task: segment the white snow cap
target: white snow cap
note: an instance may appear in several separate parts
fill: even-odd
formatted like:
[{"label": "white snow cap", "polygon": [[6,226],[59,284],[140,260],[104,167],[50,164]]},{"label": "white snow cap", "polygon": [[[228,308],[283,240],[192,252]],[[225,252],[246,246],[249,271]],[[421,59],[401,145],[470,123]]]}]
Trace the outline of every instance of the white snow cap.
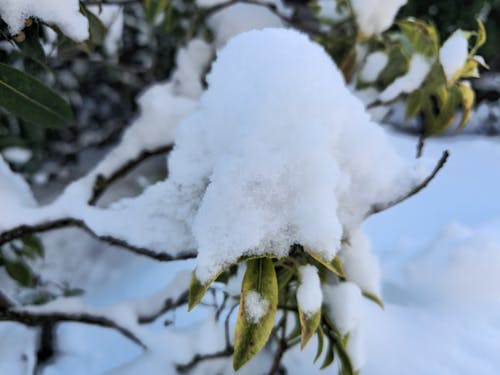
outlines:
[{"label": "white snow cap", "polygon": [[454,76],[466,63],[468,55],[468,41],[465,34],[462,30],[457,30],[448,38],[439,51],[439,58],[444,70],[448,81],[450,81]]},{"label": "white snow cap", "polygon": [[361,102],[349,92],[338,69],[323,49],[299,32],[281,29],[266,29],[242,34],[231,40],[219,54],[208,77],[209,88],[201,97],[198,109],[179,126],[175,148],[169,160],[168,194],[175,193],[181,201],[175,210],[175,217],[181,216],[191,228],[198,251],[197,278],[206,283],[223,268],[235,262],[243,255],[260,255],[270,253],[284,257],[292,244],[299,243],[313,250],[327,260],[333,259],[339,249],[344,228],[357,227],[372,203],[393,198],[413,182],[412,173],[394,151],[381,128],[371,122]]},{"label": "white snow cap", "polygon": [[261,296],[258,292],[254,291],[249,291],[245,294],[244,307],[244,311],[248,320],[253,324],[257,324],[267,312],[271,303],[265,298]]},{"label": "white snow cap", "polygon": [[0,211],[2,215],[6,215],[15,214],[17,207],[34,207],[37,205],[29,186],[21,175],[15,174],[4,160],[0,154]]},{"label": "white snow cap", "polygon": [[300,284],[297,290],[297,299],[301,310],[307,315],[311,315],[317,312],[321,307],[323,299],[320,281],[317,268],[311,265],[305,265],[300,267]]},{"label": "white snow cap", "polygon": [[394,18],[401,7],[406,4],[407,0],[352,0],[351,3],[360,31],[366,36],[372,36],[370,35],[381,33],[388,29],[394,22]]},{"label": "white snow cap", "polygon": [[30,17],[37,17],[48,23],[52,23],[58,26],[64,34],[76,41],[83,41],[89,38],[88,25],[88,20],[79,10],[79,0],[0,0],[0,15],[9,27],[10,33],[16,34],[24,28],[24,20]]},{"label": "white snow cap", "polygon": [[414,54],[411,59],[408,72],[404,75],[398,78],[393,82],[379,95],[379,99],[384,102],[395,100],[400,95],[404,93],[410,93],[416,90],[421,86],[428,74],[432,65],[429,59],[419,54]]}]

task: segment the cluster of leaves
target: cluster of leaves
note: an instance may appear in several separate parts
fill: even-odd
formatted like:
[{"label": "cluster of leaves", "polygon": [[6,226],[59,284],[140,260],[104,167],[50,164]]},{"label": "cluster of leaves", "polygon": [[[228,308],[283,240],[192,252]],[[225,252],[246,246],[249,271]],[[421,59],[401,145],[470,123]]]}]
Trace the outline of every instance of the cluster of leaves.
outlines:
[{"label": "cluster of leaves", "polygon": [[[321,283],[339,283],[347,281],[340,258],[336,256],[330,263],[314,252],[299,245],[293,245],[288,257],[278,259],[273,255],[242,257],[239,263],[246,262],[246,269],[241,288],[239,308],[234,337],[233,365],[235,370],[239,369],[263,349],[272,339],[276,339],[281,347],[279,350],[283,351],[300,344],[302,350],[315,334],[318,340],[317,353],[313,362],[318,361],[324,352],[321,368],[329,367],[338,357],[339,375],[353,375],[357,373],[348,354],[349,334],[343,336],[334,324],[331,314],[326,304],[314,313],[304,312],[296,295],[301,282],[300,268],[305,265],[312,265],[317,268]],[[229,277],[235,273],[234,268],[222,272],[211,281],[202,285],[193,272],[189,295],[189,310],[193,309],[201,300],[213,282],[227,283]],[[250,293],[257,293],[261,302],[267,307],[264,314],[256,321],[247,310],[246,299]],[[383,307],[383,304],[379,297],[363,291],[363,295]],[[293,315],[295,322],[294,328],[288,331],[283,322],[290,318],[289,315]],[[281,313],[282,319],[276,323],[277,311]],[[281,328],[281,339],[277,334]]]},{"label": "cluster of leaves", "polygon": [[[433,24],[414,19],[407,19],[397,22],[401,32],[393,32],[387,33],[382,41],[384,50],[389,51],[389,63],[380,74],[375,84],[379,87],[385,87],[393,81],[407,69],[411,56],[416,53],[423,56],[432,62],[429,73],[420,87],[406,97],[406,119],[409,120],[419,115],[422,120],[422,135],[426,137],[442,133],[448,130],[454,122],[458,108],[462,108],[462,117],[456,130],[460,130],[468,123],[475,100],[475,92],[468,82],[463,79],[479,77],[478,65],[487,68],[482,59],[476,55],[477,51],[486,42],[486,34],[482,22],[478,20],[478,30],[474,32],[463,32],[467,39],[474,38],[474,44],[470,50],[465,65],[448,80],[439,59],[439,53],[441,44],[437,29]],[[375,43],[375,49],[380,46]]]}]

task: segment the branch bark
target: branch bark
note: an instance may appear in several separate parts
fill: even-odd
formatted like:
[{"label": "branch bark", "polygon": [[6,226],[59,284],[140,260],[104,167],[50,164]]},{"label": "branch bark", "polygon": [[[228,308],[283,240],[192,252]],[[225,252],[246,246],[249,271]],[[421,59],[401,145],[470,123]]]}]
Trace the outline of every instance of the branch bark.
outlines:
[{"label": "branch bark", "polygon": [[387,202],[379,203],[373,205],[364,217],[368,217],[372,215],[386,210],[398,204],[415,195],[425,188],[436,176],[441,169],[443,168],[447,161],[449,156],[449,153],[446,149],[443,153],[440,159],[433,170],[430,175],[417,185],[405,194],[391,201]]}]

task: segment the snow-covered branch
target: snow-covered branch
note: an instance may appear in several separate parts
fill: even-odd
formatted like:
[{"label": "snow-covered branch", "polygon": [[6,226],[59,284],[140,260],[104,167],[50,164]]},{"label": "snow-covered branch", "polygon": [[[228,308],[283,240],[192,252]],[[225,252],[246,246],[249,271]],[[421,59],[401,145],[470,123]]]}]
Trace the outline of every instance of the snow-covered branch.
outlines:
[{"label": "snow-covered branch", "polygon": [[388,209],[398,204],[415,195],[425,188],[436,176],[446,163],[449,157],[449,153],[446,149],[430,174],[423,180],[406,193],[395,199],[388,202],[374,204],[366,215],[366,217],[370,216]]}]

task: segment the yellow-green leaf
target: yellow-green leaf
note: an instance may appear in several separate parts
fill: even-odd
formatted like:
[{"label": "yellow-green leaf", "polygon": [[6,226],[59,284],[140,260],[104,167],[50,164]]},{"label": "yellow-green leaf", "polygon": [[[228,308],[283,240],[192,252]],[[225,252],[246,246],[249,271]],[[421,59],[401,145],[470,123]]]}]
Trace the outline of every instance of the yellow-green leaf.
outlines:
[{"label": "yellow-green leaf", "polygon": [[362,294],[364,297],[369,299],[378,305],[383,309],[385,308],[384,301],[383,303],[382,299],[375,294],[365,291],[363,291]]},{"label": "yellow-green leaf", "polygon": [[463,109],[463,114],[462,119],[459,126],[456,131],[462,130],[470,119],[471,112],[474,105],[475,99],[475,91],[467,84],[462,82],[458,85],[458,89],[460,92],[462,101],[461,101]]},{"label": "yellow-green leaf", "polygon": [[331,365],[333,363],[335,356],[334,349],[333,345],[331,341],[328,341],[328,346],[326,351],[326,355],[321,367],[321,369],[324,369]]},{"label": "yellow-green leaf", "polygon": [[189,290],[188,303],[188,311],[190,311],[199,304],[208,289],[211,285],[219,276],[223,271],[222,269],[219,273],[208,282],[204,284],[201,283],[196,276],[195,271],[193,271],[191,282]]},{"label": "yellow-green leaf", "polygon": [[320,323],[321,317],[321,309],[313,314],[305,314],[302,310],[299,304],[299,314],[301,326],[301,349],[304,349],[310,339],[314,334],[318,328]]},{"label": "yellow-green leaf", "polygon": [[314,363],[318,360],[323,350],[324,342],[324,334],[321,325],[319,325],[317,332],[318,342],[316,355],[314,359]]},{"label": "yellow-green leaf", "polygon": [[406,120],[408,120],[414,117],[421,110],[423,103],[424,100],[423,95],[424,95],[422,91],[421,90],[417,90],[410,94],[407,99],[406,104],[406,111],[405,116]]},{"label": "yellow-green leaf", "polygon": [[331,262],[329,262],[316,252],[312,250],[308,249],[306,249],[307,253],[314,259],[332,272],[336,274],[338,276],[342,278],[345,278],[345,273],[341,262],[339,258],[335,257]]},{"label": "yellow-green leaf", "polygon": [[[265,257],[263,258],[249,260],[247,264],[247,269],[243,280],[239,311],[235,331],[233,365],[235,372],[239,369],[259,352],[267,342],[273,328],[278,301],[278,286],[276,274],[272,259]],[[249,311],[247,311],[248,304],[247,299],[250,295],[250,293],[255,294],[259,297],[261,306],[265,308],[262,312],[262,316],[257,317]]]}]

